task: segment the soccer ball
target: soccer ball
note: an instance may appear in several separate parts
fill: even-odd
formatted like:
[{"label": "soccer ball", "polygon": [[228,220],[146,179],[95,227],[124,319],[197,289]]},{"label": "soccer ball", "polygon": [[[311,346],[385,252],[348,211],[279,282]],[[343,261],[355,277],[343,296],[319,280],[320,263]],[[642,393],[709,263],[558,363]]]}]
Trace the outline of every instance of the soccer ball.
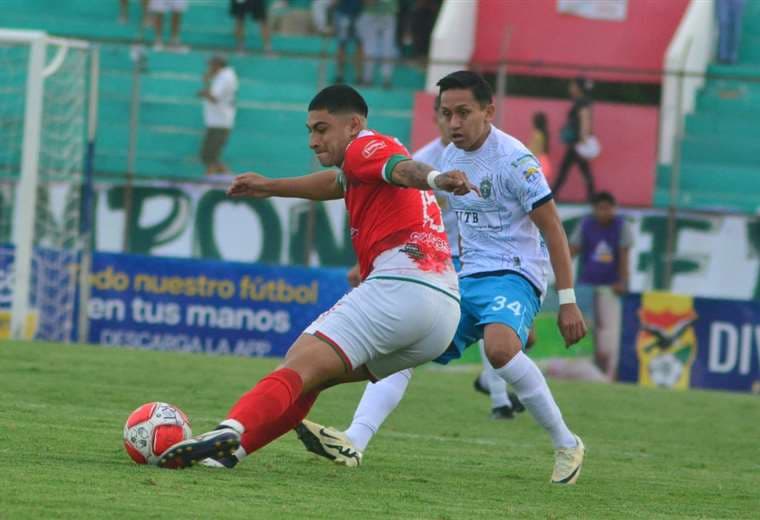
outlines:
[{"label": "soccer ball", "polygon": [[174,444],[190,438],[192,434],[189,420],[186,414],[177,407],[167,403],[159,402],[152,402],[144,404],[132,412],[127,419],[123,432],[124,446],[130,457],[138,464],[157,464],[161,454]]}]

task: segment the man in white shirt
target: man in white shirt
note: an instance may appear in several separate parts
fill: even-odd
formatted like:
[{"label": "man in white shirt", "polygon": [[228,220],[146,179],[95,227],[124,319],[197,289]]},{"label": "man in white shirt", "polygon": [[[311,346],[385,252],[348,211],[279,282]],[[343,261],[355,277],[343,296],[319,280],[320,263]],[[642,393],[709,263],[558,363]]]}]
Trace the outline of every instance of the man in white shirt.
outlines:
[{"label": "man in white shirt", "polygon": [[238,78],[233,68],[229,66],[225,58],[218,56],[213,56],[208,63],[208,70],[204,76],[205,88],[198,92],[198,96],[203,98],[203,110],[206,132],[201,148],[200,157],[206,168],[206,174],[225,173],[227,169],[220,159],[221,151],[229,136],[230,131],[234,125],[236,111],[235,104],[235,99],[238,86]]}]

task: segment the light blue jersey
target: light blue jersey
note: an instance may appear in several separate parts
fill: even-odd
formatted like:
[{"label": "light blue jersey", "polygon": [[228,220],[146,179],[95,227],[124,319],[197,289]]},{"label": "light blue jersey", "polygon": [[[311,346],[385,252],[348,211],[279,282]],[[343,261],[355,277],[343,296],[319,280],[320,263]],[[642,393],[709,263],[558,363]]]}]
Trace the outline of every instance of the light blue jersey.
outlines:
[{"label": "light blue jersey", "polygon": [[463,196],[449,196],[448,201],[457,216],[462,250],[460,254],[463,266],[460,277],[496,271],[512,271],[525,277],[543,294],[546,290],[549,266],[547,249],[538,229],[530,219],[529,212],[552,199],[552,194],[536,159],[520,141],[492,126],[488,138],[478,150],[470,152],[456,148],[452,143],[447,147],[441,160],[440,171],[463,170],[472,183],[480,188],[481,197],[474,193]]}]

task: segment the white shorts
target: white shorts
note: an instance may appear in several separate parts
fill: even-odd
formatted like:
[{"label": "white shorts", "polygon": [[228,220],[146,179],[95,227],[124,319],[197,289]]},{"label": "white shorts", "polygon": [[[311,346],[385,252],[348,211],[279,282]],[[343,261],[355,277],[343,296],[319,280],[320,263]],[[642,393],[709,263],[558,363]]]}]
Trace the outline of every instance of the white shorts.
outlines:
[{"label": "white shorts", "polygon": [[366,365],[374,381],[404,369],[411,368],[435,359],[445,351],[452,340],[460,318],[459,302],[449,294],[428,284],[405,280],[385,279],[368,279],[347,294],[303,331],[320,338],[332,347],[343,359],[349,371]]},{"label": "white shorts", "polygon": [[187,0],[150,0],[148,8],[150,12],[164,13],[169,11],[176,12],[184,12],[187,8]]}]

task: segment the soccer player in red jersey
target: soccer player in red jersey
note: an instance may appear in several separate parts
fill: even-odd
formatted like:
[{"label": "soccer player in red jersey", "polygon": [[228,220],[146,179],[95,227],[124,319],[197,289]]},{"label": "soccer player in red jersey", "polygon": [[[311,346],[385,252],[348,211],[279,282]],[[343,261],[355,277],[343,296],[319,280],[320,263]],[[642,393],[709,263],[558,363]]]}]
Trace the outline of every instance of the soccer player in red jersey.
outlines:
[{"label": "soccer player in red jersey", "polygon": [[199,462],[209,466],[232,467],[242,458],[296,427],[306,417],[320,391],[335,384],[379,379],[401,370],[419,365],[438,357],[450,344],[460,317],[458,284],[439,208],[431,189],[441,189],[461,196],[474,189],[462,171],[439,172],[427,165],[412,160],[407,150],[396,139],[367,129],[368,106],[359,93],[347,85],[334,85],[321,90],[309,104],[307,126],[310,146],[323,166],[341,167],[295,178],[271,179],[251,172],[237,177],[228,191],[229,196],[261,198],[275,196],[325,200],[344,198],[349,215],[352,241],[359,261],[363,283],[339,300],[334,306],[312,323],[290,348],[282,364],[241,397],[217,429],[170,447],[158,463],[164,467],[186,467]]}]

